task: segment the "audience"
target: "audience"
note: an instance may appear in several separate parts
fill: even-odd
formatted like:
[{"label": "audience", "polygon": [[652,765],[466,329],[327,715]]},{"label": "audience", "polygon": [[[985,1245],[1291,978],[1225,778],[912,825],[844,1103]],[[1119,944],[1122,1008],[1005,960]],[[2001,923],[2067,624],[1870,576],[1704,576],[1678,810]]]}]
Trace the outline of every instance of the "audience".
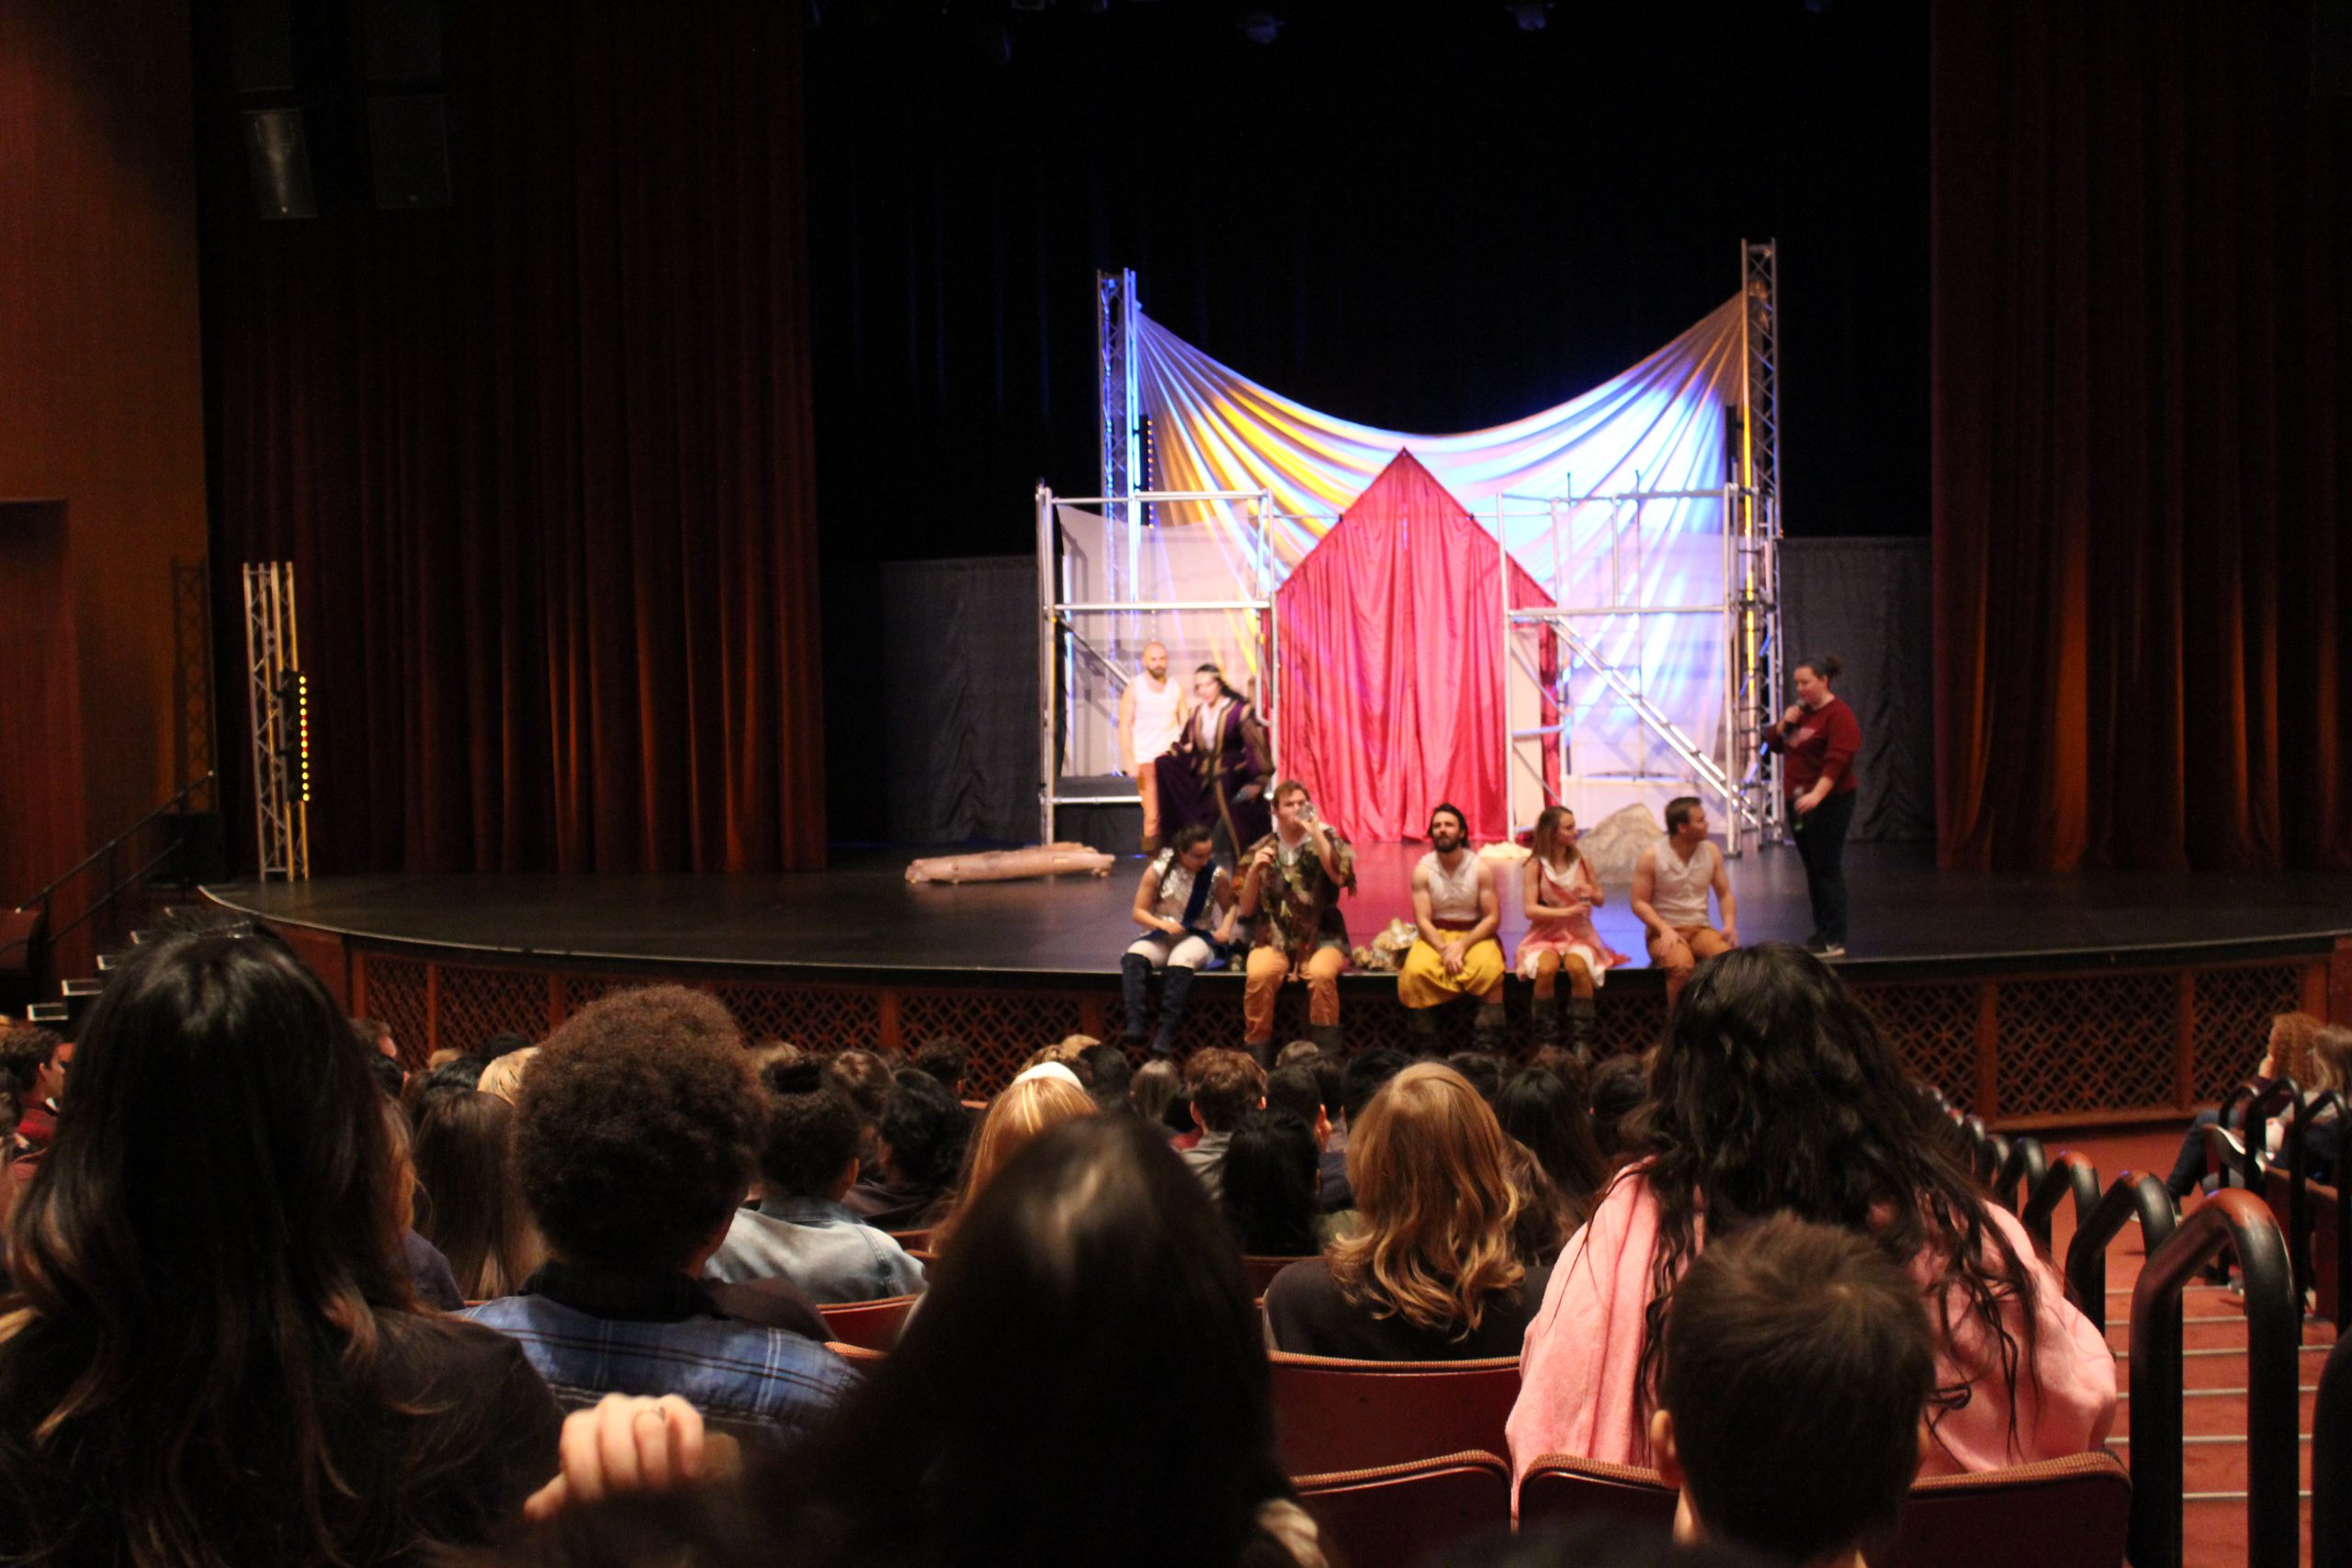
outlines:
[{"label": "audience", "polygon": [[1294,1117],[1311,1134],[1317,1155],[1317,1203],[1322,1213],[1334,1213],[1353,1208],[1353,1197],[1346,1178],[1344,1147],[1333,1148],[1336,1134],[1327,1111],[1323,1088],[1312,1060],[1295,1060],[1269,1074],[1265,1093],[1267,1110]]},{"label": "audience", "polygon": [[1182,1097],[1182,1073],[1172,1061],[1163,1058],[1155,1058],[1136,1070],[1129,1083],[1130,1100],[1137,1114],[1146,1123],[1164,1128],[1170,1105]]},{"label": "audience", "polygon": [[[2321,1062],[2320,1046],[2328,1026],[2308,1012],[2293,1011],[2272,1016],[2265,1050],[2251,1077],[2242,1088],[2258,1093],[2278,1078],[2291,1079],[2308,1099],[2331,1087],[2345,1091],[2344,1080]],[[2205,1128],[2220,1123],[2222,1112],[2217,1107],[2198,1112],[2185,1135],[2165,1185],[2177,1201],[2197,1191],[2208,1168]],[[2242,1132],[2258,1148],[2267,1140],[2264,1132],[2243,1127],[2245,1106],[2242,1104],[2232,1112],[2230,1126]],[[2320,1139],[2333,1147],[2335,1139],[2324,1133]]]},{"label": "audience", "polygon": [[435,1100],[447,1095],[478,1092],[480,1082],[488,1064],[479,1056],[459,1055],[428,1067],[425,1071],[410,1075],[404,1091],[412,1123],[420,1122]]},{"label": "audience", "polygon": [[[444,1312],[458,1312],[467,1303],[446,1256],[415,1230],[417,1181],[412,1153],[412,1137],[405,1113],[396,1103],[386,1099],[378,1107],[385,1125],[392,1174],[391,1190],[401,1253],[416,1303]],[[370,1065],[386,1060],[370,1053]]]},{"label": "audience", "polygon": [[943,1251],[967,1213],[1004,1166],[1040,1134],[1059,1122],[1097,1112],[1097,1101],[1077,1084],[1075,1075],[1061,1064],[1046,1064],[1026,1070],[991,1104],[974,1140],[971,1156],[954,1209],[933,1232],[934,1247]]},{"label": "audience", "polygon": [[[724,1485],[562,1507],[506,1562],[584,1568],[687,1562],[698,1568],[747,1568],[786,1560],[810,1568],[920,1563],[944,1568],[1225,1568],[1321,1563],[1314,1525],[1292,1500],[1274,1457],[1268,1368],[1242,1271],[1211,1204],[1154,1132],[1136,1119],[1083,1115],[1045,1132],[1019,1154],[970,1208],[960,1243],[892,1354],[808,1442]],[[640,1466],[607,1472],[598,1433],[618,1433],[626,1453],[648,1404],[573,1417],[583,1428],[555,1496],[600,1493],[642,1480]],[[697,1426],[689,1416],[658,1450],[657,1476],[690,1470]]]},{"label": "audience", "polygon": [[82,1032],[73,1090],[40,1177],[20,1198],[9,1229],[16,1292],[0,1324],[0,1469],[14,1502],[0,1520],[0,1553],[11,1561],[165,1566],[290,1562],[409,1563],[441,1545],[482,1543],[556,1468],[559,1413],[546,1385],[512,1342],[470,1324],[414,1311],[398,1249],[402,1194],[368,1052],[326,989],[271,936],[242,929],[164,935],[130,952],[113,970]]},{"label": "audience", "polygon": [[2102,1337],[2065,1299],[2063,1287],[2017,1219],[1987,1202],[1932,1130],[1933,1108],[1912,1089],[1867,1013],[1822,961],[1785,943],[1724,953],[1699,970],[1683,994],[1653,1066],[1642,1158],[1619,1176],[1556,1269],[1525,1338],[1521,1393],[1508,1427],[1516,1467],[1555,1451],[1623,1463],[1647,1463],[1665,1323],[1681,1276],[1704,1239],[1719,1241],[1777,1212],[1849,1229],[1901,1263],[1928,1299],[1938,1331],[1938,1385],[1966,1394],[1942,1403],[1929,1424],[1929,1473],[1984,1470],[2083,1452],[2105,1441],[2116,1411],[2113,1358]]},{"label": "audience", "polygon": [[683,1395],[715,1421],[756,1437],[788,1436],[810,1425],[854,1382],[854,1375],[815,1338],[731,1316],[697,1277],[723,1241],[751,1180],[766,1112],[733,1019],[706,992],[660,986],[608,995],[571,1017],[543,1045],[515,1107],[512,1154],[517,1181],[548,1247],[548,1260],[514,1294],[469,1310],[468,1316],[514,1337],[560,1399],[580,1405],[605,1393]]},{"label": "audience", "polygon": [[483,1092],[442,1095],[432,1103],[414,1133],[411,1157],[424,1200],[417,1227],[446,1259],[464,1300],[482,1301],[516,1292],[541,1261],[541,1247],[514,1180],[511,1157],[514,1109],[508,1101]]},{"label": "audience", "polygon": [[507,1050],[489,1061],[477,1080],[477,1091],[511,1102],[516,1098],[525,1073],[537,1055],[538,1048],[533,1045],[526,1045],[518,1049]]},{"label": "audience", "polygon": [[846,1209],[868,1224],[890,1231],[920,1230],[934,1224],[949,1202],[973,1128],[960,1103],[929,1074],[907,1068],[894,1075],[883,1103],[874,1142],[874,1164],[842,1199]]},{"label": "audience", "polygon": [[863,1224],[842,1204],[858,1173],[859,1113],[846,1097],[829,1085],[820,1064],[804,1060],[769,1068],[763,1079],[766,1112],[759,1162],[764,1190],[756,1208],[736,1210],[724,1242],[704,1269],[706,1278],[726,1283],[782,1277],[820,1304],[862,1302],[911,1293],[923,1288],[925,1269],[888,1233]]},{"label": "audience", "polygon": [[55,1032],[40,1026],[18,1025],[0,1035],[0,1079],[5,1079],[12,1132],[8,1153],[9,1161],[38,1160],[52,1138],[74,1047]]},{"label": "audience", "polygon": [[910,1059],[910,1065],[914,1069],[930,1075],[954,1097],[961,1100],[966,1091],[966,1078],[968,1068],[968,1049],[962,1040],[949,1035],[928,1040],[917,1049]]},{"label": "audience", "polygon": [[1225,1150],[1241,1117],[1263,1106],[1266,1082],[1265,1070],[1247,1053],[1227,1048],[1209,1048],[1194,1052],[1185,1064],[1185,1085],[1190,1102],[1190,1114],[1200,1134],[1192,1146],[1181,1150],[1184,1162],[1204,1183],[1213,1200],[1218,1195]]},{"label": "audience", "polygon": [[1132,1107],[1128,1095],[1133,1074],[1133,1066],[1121,1045],[1102,1043],[1087,1048],[1074,1066],[1101,1110],[1125,1112]]},{"label": "audience", "polygon": [[1317,1152],[1312,1137],[1295,1117],[1272,1108],[1245,1114],[1231,1134],[1220,1168],[1219,1206],[1241,1252],[1248,1257],[1304,1258],[1318,1252],[1317,1185]]},{"label": "audience", "polygon": [[1455,1053],[1447,1058],[1448,1064],[1469,1083],[1491,1106],[1498,1095],[1503,1080],[1503,1067],[1500,1058],[1489,1052],[1474,1050]]},{"label": "audience", "polygon": [[1590,1118],[1583,1103],[1558,1073],[1531,1067],[1511,1077],[1496,1099],[1495,1109],[1503,1131],[1526,1148],[1542,1167],[1566,1213],[1571,1232],[1585,1222],[1607,1177],[1607,1168],[1593,1136]]},{"label": "audience", "polygon": [[1390,1048],[1373,1048],[1348,1059],[1344,1066],[1344,1119],[1348,1134],[1344,1142],[1351,1145],[1355,1128],[1360,1124],[1363,1111],[1378,1090],[1410,1064],[1410,1058],[1400,1052]]},{"label": "audience", "polygon": [[1516,1258],[1511,1238],[1525,1202],[1505,1168],[1509,1143],[1486,1101],[1452,1067],[1432,1061],[1408,1066],[1377,1093],[1360,1117],[1346,1156],[1361,1220],[1357,1231],[1329,1245],[1324,1258],[1295,1264],[1276,1275],[1264,1298],[1269,1340],[1278,1349],[1314,1356],[1386,1360],[1479,1359],[1517,1355],[1529,1316],[1542,1298],[1548,1271]]},{"label": "audience", "polygon": [[1647,1095],[1648,1069],[1641,1056],[1620,1055],[1603,1062],[1592,1071],[1587,1093],[1590,1113],[1590,1128],[1596,1146],[1605,1162],[1615,1164],[1625,1152],[1624,1124],[1641,1106]]},{"label": "audience", "polygon": [[363,1017],[351,1019],[351,1022],[367,1048],[387,1059],[398,1063],[402,1054],[390,1024],[379,1020]]},{"label": "audience", "polygon": [[1921,1422],[1936,1386],[1934,1339],[1917,1287],[1875,1244],[1852,1231],[1779,1213],[1717,1242],[1696,1258],[1672,1295],[1651,1446],[1664,1480],[1680,1491],[1677,1537],[1728,1541],[1809,1568],[1861,1568],[1864,1544],[1890,1537],[1920,1461]]}]

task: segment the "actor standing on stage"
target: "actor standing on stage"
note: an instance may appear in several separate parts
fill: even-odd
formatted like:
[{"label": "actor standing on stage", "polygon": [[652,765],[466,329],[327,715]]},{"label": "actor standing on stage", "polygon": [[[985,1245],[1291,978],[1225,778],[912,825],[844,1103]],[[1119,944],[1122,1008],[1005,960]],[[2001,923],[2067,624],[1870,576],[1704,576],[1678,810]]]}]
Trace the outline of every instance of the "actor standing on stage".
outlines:
[{"label": "actor standing on stage", "polygon": [[1121,771],[1136,780],[1142,808],[1142,852],[1148,855],[1160,849],[1161,824],[1156,761],[1178,742],[1191,706],[1182,687],[1168,679],[1169,653],[1164,645],[1155,640],[1144,645],[1140,673],[1127,682],[1120,700],[1117,732]]},{"label": "actor standing on stage", "polygon": [[[1685,796],[1669,801],[1665,811],[1668,836],[1645,849],[1638,859],[1632,881],[1631,907],[1645,927],[1652,964],[1665,971],[1668,1017],[1697,964],[1738,946],[1736,901],[1722,852],[1708,840],[1709,823],[1700,799]],[[1720,905],[1723,923],[1718,929],[1708,923],[1708,895],[1712,889]]]},{"label": "actor standing on stage", "polygon": [[1834,694],[1830,685],[1843,669],[1836,656],[1804,660],[1795,666],[1793,682],[1798,700],[1765,735],[1766,746],[1785,754],[1784,785],[1793,813],[1796,842],[1806,874],[1815,931],[1805,945],[1809,951],[1825,957],[1842,956],[1846,953],[1847,896],[1842,872],[1842,852],[1856,805],[1854,763],[1862,740],[1858,722],[1850,708]]},{"label": "actor standing on stage", "polygon": [[1608,967],[1627,961],[1602,940],[1592,923],[1591,910],[1606,902],[1602,888],[1578,847],[1579,834],[1573,811],[1556,805],[1541,812],[1533,830],[1532,853],[1521,871],[1522,906],[1530,926],[1514,956],[1518,974],[1535,987],[1532,1009],[1532,1036],[1538,1047],[1560,1044],[1560,1007],[1555,989],[1564,974],[1569,982],[1568,1038],[1576,1057],[1588,1059],[1595,1041],[1595,995]]},{"label": "actor standing on stage", "polygon": [[1350,962],[1348,933],[1338,898],[1355,886],[1353,852],[1341,834],[1319,822],[1304,783],[1285,779],[1274,790],[1274,831],[1250,847],[1236,908],[1238,918],[1254,922],[1245,985],[1245,1047],[1262,1062],[1271,1051],[1279,989],[1286,976],[1304,979],[1309,991],[1309,1039],[1333,1055],[1341,1053],[1337,978]]},{"label": "actor standing on stage", "polygon": [[1214,863],[1210,832],[1198,825],[1180,829],[1144,871],[1133,908],[1133,919],[1146,932],[1127,949],[1121,958],[1125,1042],[1132,1046],[1144,1041],[1148,985],[1151,971],[1164,969],[1166,976],[1158,1032],[1150,1051],[1154,1057],[1171,1056],[1192,981],[1197,972],[1216,959],[1217,929],[1236,899],[1231,878],[1224,867]]},{"label": "actor standing on stage", "polygon": [[1478,998],[1473,1037],[1477,1049],[1499,1055],[1505,1046],[1503,1002],[1505,963],[1496,934],[1499,925],[1499,907],[1493,869],[1467,847],[1466,819],[1456,807],[1442,803],[1433,810],[1428,829],[1432,849],[1416,864],[1410,884],[1419,934],[1398,974],[1398,994],[1418,1046],[1434,1049],[1438,1035],[1436,1008],[1464,994]]},{"label": "actor standing on stage", "polygon": [[1264,728],[1249,700],[1226,682],[1219,666],[1205,663],[1196,669],[1193,682],[1194,705],[1175,748],[1154,762],[1160,821],[1166,832],[1194,824],[1223,833],[1239,863],[1243,847],[1265,836],[1270,825],[1264,791],[1272,780],[1272,752]]}]

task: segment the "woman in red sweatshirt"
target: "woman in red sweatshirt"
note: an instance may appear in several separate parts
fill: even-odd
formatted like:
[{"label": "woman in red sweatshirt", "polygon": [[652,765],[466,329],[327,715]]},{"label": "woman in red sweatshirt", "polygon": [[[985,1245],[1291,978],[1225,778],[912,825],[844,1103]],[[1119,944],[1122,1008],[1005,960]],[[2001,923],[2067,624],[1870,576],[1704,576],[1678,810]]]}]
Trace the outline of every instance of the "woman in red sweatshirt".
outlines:
[{"label": "woman in red sweatshirt", "polygon": [[1793,683],[1798,700],[1765,735],[1766,746],[1785,754],[1784,787],[1790,798],[1797,846],[1805,869],[1815,929],[1807,950],[1823,956],[1842,956],[1846,950],[1847,901],[1841,854],[1856,805],[1854,765],[1862,737],[1852,709],[1832,693],[1831,684],[1843,669],[1836,656],[1805,659],[1794,666]]}]

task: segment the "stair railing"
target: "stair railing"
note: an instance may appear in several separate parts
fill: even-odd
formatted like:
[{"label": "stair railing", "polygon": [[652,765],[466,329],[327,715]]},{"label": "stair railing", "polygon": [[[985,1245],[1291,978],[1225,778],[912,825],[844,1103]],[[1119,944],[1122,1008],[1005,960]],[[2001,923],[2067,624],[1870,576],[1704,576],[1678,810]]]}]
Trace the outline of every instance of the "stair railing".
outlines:
[{"label": "stair railing", "polygon": [[2065,1258],[2065,1274],[2078,1307],[2102,1333],[2106,1326],[2106,1249],[2128,1224],[2138,1222],[2145,1255],[2153,1257],[2173,1235],[2177,1222],[2171,1200],[2162,1181],[2152,1176],[2126,1171],[2119,1175],[2086,1217],[2079,1220]]}]

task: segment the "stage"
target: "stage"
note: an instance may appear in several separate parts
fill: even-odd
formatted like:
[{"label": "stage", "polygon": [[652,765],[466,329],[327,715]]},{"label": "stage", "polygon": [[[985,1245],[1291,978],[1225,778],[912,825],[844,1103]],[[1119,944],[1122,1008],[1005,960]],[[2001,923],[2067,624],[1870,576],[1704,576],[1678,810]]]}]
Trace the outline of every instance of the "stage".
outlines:
[{"label": "stage", "polygon": [[[906,884],[906,852],[855,852],[822,874],[767,875],[369,875],[208,887],[210,898],[280,928],[356,1010],[386,1018],[412,1051],[468,1043],[496,1028],[541,1034],[569,1010],[613,986],[668,977],[713,986],[752,1032],[820,1047],[960,1035],[971,1044],[984,1081],[999,1081],[1035,1045],[1075,1031],[1106,1035],[1118,1028],[1117,958],[1134,929],[1127,916],[1143,861],[1124,858],[1108,876],[951,886]],[[1838,964],[1917,1069],[1987,1115],[2021,1122],[2172,1111],[2219,1094],[2252,1062],[2268,1013],[2295,1007],[2352,1009],[2352,874],[1939,874],[1924,846],[1855,845],[1848,852],[1851,954]],[[1600,1027],[1609,1049],[1640,1049],[1663,1027],[1663,999],[1621,887],[1596,917],[1604,939],[1634,958],[1603,986]],[[1793,851],[1768,847],[1731,863],[1743,942],[1801,941],[1811,929],[1802,870]],[[1357,894],[1346,906],[1352,940],[1363,944],[1393,917],[1409,918],[1409,871],[1421,845],[1363,845]],[[1352,973],[1342,981],[1344,1020],[1351,1045],[1402,1041],[1390,976]],[[1204,976],[1184,1033],[1188,1047],[1238,1036],[1238,976]],[[1524,928],[1513,874],[1506,875],[1502,940],[1508,952]],[[1523,986],[1511,987],[1514,1045],[1524,1044]],[[1303,1000],[1284,999],[1283,1038],[1303,1029]]]}]

